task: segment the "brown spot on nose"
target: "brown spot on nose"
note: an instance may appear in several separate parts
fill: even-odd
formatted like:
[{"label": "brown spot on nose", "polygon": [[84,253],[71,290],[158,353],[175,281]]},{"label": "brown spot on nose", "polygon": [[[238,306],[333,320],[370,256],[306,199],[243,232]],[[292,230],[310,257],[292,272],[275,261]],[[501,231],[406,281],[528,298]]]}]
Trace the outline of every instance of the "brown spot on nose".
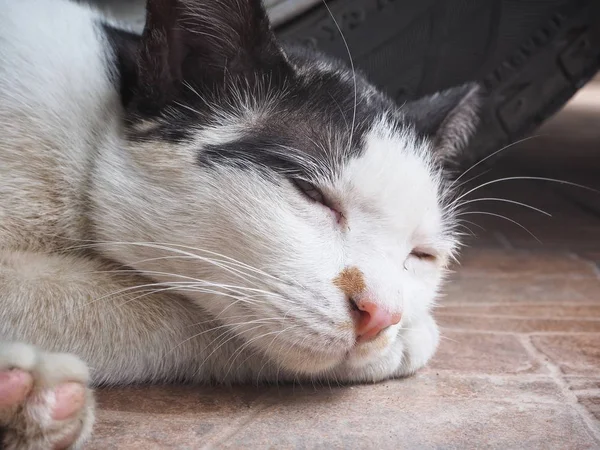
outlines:
[{"label": "brown spot on nose", "polygon": [[366,290],[366,286],[363,273],[356,267],[346,267],[332,282],[345,293],[350,298],[358,296]]}]

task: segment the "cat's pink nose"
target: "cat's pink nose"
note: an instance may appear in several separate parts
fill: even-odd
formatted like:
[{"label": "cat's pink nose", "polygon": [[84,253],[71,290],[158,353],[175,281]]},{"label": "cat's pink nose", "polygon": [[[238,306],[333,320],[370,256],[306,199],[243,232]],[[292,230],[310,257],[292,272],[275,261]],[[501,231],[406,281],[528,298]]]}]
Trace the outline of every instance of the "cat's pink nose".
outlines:
[{"label": "cat's pink nose", "polygon": [[357,307],[355,323],[356,333],[360,340],[368,340],[374,338],[382,331],[388,327],[399,323],[402,317],[400,312],[392,313],[384,309],[372,302],[366,301],[356,301],[352,303]]}]

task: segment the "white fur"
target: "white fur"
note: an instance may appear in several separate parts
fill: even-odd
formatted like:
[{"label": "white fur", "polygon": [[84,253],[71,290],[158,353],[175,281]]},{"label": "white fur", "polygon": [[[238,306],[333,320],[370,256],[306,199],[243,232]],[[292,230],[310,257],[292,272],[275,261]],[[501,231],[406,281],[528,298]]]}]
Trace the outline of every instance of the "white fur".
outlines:
[{"label": "white fur", "polygon": [[[368,133],[362,155],[349,160],[337,180],[323,181],[323,191],[339,205],[346,221],[341,226],[326,207],[306,201],[290,183],[257,172],[227,167],[204,169],[195,162],[203,145],[229,142],[250,125],[261,120],[270,103],[268,89],[234,116],[223,113],[222,122],[197,130],[197,142],[181,144],[127,142],[122,131],[122,113],[116,90],[109,81],[110,52],[93,22],[97,13],[63,0],[0,0],[0,340],[23,341],[51,351],[73,352],[91,366],[93,382],[122,383],[179,379],[236,381],[323,378],[345,381],[372,381],[412,373],[428,361],[437,346],[438,332],[429,312],[454,245],[442,210],[440,177],[429,160],[429,143],[417,140],[410,129],[396,130],[383,116]],[[357,267],[364,275],[369,298],[386,310],[403,313],[403,321],[367,344],[357,345],[348,299],[333,281],[347,267]],[[410,255],[415,247],[437,256],[435,261],[423,261]],[[81,252],[71,247],[93,243],[94,253]],[[55,378],[48,375],[45,379],[64,379],[64,373],[57,369]],[[148,121],[140,126],[151,130],[155,125]],[[155,289],[152,293],[137,286]]]}]

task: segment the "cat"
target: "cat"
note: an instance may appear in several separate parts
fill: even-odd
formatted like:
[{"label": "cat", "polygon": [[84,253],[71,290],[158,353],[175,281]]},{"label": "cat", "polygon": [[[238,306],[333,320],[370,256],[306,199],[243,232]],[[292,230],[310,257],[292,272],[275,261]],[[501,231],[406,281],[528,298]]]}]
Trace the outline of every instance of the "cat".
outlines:
[{"label": "cat", "polygon": [[91,434],[94,417],[93,386],[161,382],[232,383],[331,380],[342,383],[372,382],[410,375],[426,364],[437,348],[439,333],[431,312],[449,263],[456,257],[460,239],[447,163],[459,157],[477,126],[481,93],[474,82],[398,106],[351,66],[310,49],[276,40],[260,0],[148,0],[145,29],[140,35],[88,6],[65,0],[0,0],[0,394],[0,444],[9,449],[80,448]]}]

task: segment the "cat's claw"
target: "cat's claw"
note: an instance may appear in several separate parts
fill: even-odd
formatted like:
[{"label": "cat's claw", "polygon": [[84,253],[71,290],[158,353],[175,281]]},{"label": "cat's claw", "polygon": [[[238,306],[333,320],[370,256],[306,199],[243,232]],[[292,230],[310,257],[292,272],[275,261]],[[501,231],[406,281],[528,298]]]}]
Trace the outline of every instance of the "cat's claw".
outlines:
[{"label": "cat's claw", "polygon": [[88,372],[86,365],[76,357],[68,354],[46,353],[26,344],[12,343],[0,343],[0,448],[11,450],[41,450],[76,449],[81,447],[83,443],[90,435],[94,416],[94,402],[91,390],[87,388]]}]

